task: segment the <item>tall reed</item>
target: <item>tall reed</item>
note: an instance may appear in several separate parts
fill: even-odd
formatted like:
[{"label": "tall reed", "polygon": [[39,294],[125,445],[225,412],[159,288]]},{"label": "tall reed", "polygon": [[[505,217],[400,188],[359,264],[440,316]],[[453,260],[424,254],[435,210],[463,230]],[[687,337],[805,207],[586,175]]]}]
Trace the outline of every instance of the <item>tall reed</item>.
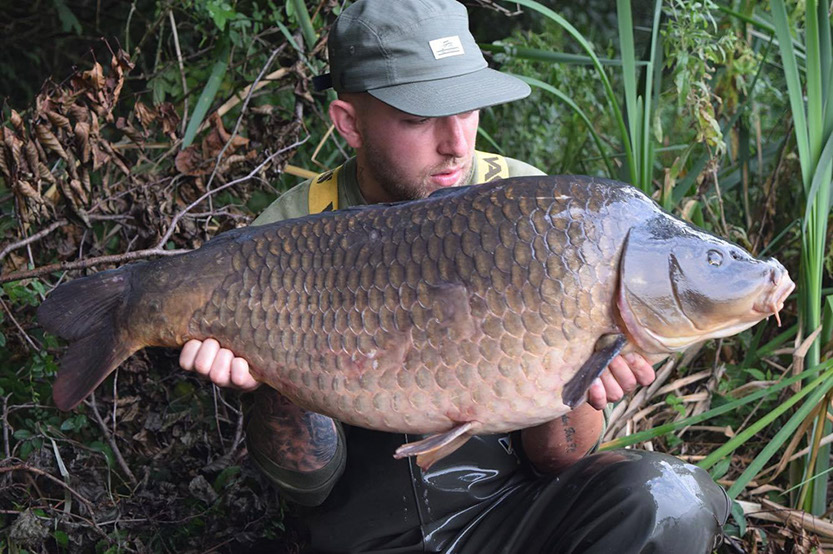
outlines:
[{"label": "tall reed", "polygon": [[[772,15],[788,90],[800,163],[805,203],[802,232],[800,272],[798,283],[800,320],[806,336],[822,325],[822,275],[831,195],[830,189],[833,172],[833,106],[830,101],[833,90],[833,61],[831,39],[831,26],[826,4],[813,0],[806,0],[805,7],[806,12],[803,33],[797,30],[794,37],[783,0],[771,0]],[[828,431],[827,410],[819,410],[812,449],[806,460],[802,482],[806,483],[798,498],[805,499],[803,508],[815,514],[823,514],[826,508],[827,469],[829,465],[830,447],[818,448],[818,442],[823,430]],[[820,362],[820,345],[817,339],[806,354],[806,365],[812,367]],[[799,59],[796,55],[794,41],[802,45],[806,55],[804,59],[804,87],[800,74]],[[816,480],[810,474],[819,475]],[[821,334],[828,336],[829,330]]]}]

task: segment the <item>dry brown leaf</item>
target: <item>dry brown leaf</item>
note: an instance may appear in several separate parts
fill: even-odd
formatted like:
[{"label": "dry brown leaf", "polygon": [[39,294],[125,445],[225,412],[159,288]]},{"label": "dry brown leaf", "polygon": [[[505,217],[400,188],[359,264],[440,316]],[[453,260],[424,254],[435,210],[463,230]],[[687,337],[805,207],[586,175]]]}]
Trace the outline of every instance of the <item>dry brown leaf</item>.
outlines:
[{"label": "dry brown leaf", "polygon": [[23,124],[23,120],[19,113],[12,108],[10,119],[12,123],[15,128],[19,133],[23,134],[25,133],[25,129]]},{"label": "dry brown leaf", "polygon": [[89,172],[86,167],[82,166],[81,169],[81,182],[85,196],[92,193],[91,182]]},{"label": "dry brown leaf", "polygon": [[6,178],[6,179],[11,180],[11,175],[8,164],[6,158],[6,149],[0,144],[0,170]]},{"label": "dry brown leaf", "polygon": [[156,120],[157,116],[155,111],[149,108],[140,101],[136,101],[134,108],[134,112],[144,130],[147,131],[151,123],[152,123]]},{"label": "dry brown leaf", "polygon": [[14,164],[9,169],[17,173],[22,164],[21,151],[21,142],[10,129],[3,127],[4,141],[10,155],[10,157],[6,162],[10,161]]},{"label": "dry brown leaf", "polygon": [[126,121],[125,117],[119,117],[116,123],[116,128],[123,131],[124,133],[129,139],[140,147],[144,145],[145,138],[141,132]]},{"label": "dry brown leaf", "polygon": [[64,160],[68,160],[68,155],[56,137],[49,128],[41,124],[36,124],[36,136],[41,144],[50,150],[54,152]]},{"label": "dry brown leaf", "polygon": [[93,170],[95,171],[110,161],[110,156],[95,144],[93,144],[91,148],[92,152],[93,162]]},{"label": "dry brown leaf", "polygon": [[181,120],[172,103],[166,102],[156,106],[157,115],[162,123],[163,132],[173,140],[176,140],[176,133]]},{"label": "dry brown leaf", "polygon": [[38,166],[40,162],[38,156],[38,152],[33,141],[27,140],[25,143],[24,151],[29,170],[33,175],[39,175]]},{"label": "dry brown leaf", "polygon": [[69,119],[66,117],[58,113],[51,111],[47,111],[46,115],[49,121],[51,122],[53,126],[64,129],[68,131],[72,130]]},{"label": "dry brown leaf", "polygon": [[86,83],[95,91],[100,91],[104,89],[106,84],[106,80],[104,76],[102,67],[97,61],[91,70],[82,72],[82,80]]},{"label": "dry brown leaf", "polygon": [[111,58],[111,68],[113,72],[112,77],[115,81],[112,94],[109,100],[110,110],[114,107],[118,100],[124,84],[124,77],[125,73],[130,71],[135,65],[130,61],[128,55],[124,50],[119,49],[117,54]]},{"label": "dry brown leaf", "polygon": [[125,175],[130,175],[130,171],[118,154],[113,150],[111,146],[108,142],[104,140],[100,140],[98,143],[101,147],[109,156],[109,157]]},{"label": "dry brown leaf", "polygon": [[[214,112],[211,117],[211,122],[217,132],[219,137],[224,144],[229,141],[231,134],[226,131],[222,122],[222,119],[218,112]],[[236,135],[230,145],[230,149],[236,149],[237,147],[246,145],[249,143],[249,139],[238,135]]]},{"label": "dry brown leaf", "polygon": [[90,127],[89,123],[81,121],[77,121],[74,132],[76,144],[76,151],[82,163],[88,163],[91,158],[91,149],[89,137],[90,133]]},{"label": "dry brown leaf", "polygon": [[178,153],[175,160],[175,166],[179,172],[186,175],[195,176],[204,175],[210,173],[210,162],[206,162],[199,152],[197,145],[192,145]]},{"label": "dry brown leaf", "polygon": [[65,169],[72,179],[79,179],[79,177],[77,169],[79,165],[72,151],[67,151],[66,167]]},{"label": "dry brown leaf", "polygon": [[90,117],[90,113],[88,109],[78,104],[72,104],[68,109],[69,115],[78,122],[89,123]]},{"label": "dry brown leaf", "polygon": [[20,193],[25,197],[34,200],[38,204],[43,204],[44,200],[34,187],[28,182],[24,180],[18,180],[12,184],[13,189]]},{"label": "dry brown leaf", "polygon": [[56,183],[56,179],[49,170],[47,166],[42,162],[38,162],[38,174],[41,179],[46,181],[53,185]]},{"label": "dry brown leaf", "polygon": [[69,183],[71,189],[75,195],[75,196],[82,205],[88,204],[87,195],[85,191],[80,180],[76,179],[71,179]]}]

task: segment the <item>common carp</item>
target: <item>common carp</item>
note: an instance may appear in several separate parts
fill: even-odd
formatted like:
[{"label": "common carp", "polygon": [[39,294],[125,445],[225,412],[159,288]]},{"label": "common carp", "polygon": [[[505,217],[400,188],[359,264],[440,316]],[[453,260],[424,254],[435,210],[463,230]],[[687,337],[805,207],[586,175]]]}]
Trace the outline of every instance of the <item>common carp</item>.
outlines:
[{"label": "common carp", "polygon": [[455,450],[473,434],[505,432],[552,420],[583,402],[589,386],[618,352],[635,351],[654,361],[706,339],[732,335],[779,311],[794,285],[784,267],[774,259],[758,260],[739,247],[674,218],[633,187],[610,180],[571,176],[513,178],[491,184],[446,189],[418,201],[352,208],[223,233],[190,254],[128,265],[72,281],[55,289],[37,311],[44,329],[70,341],[53,388],[54,403],[63,410],[72,409],[132,353],[146,346],[179,346],[191,339],[213,338],[249,362],[252,375],[303,408],[352,424],[379,430],[433,435],[397,449],[396,457],[415,455],[424,467]]}]

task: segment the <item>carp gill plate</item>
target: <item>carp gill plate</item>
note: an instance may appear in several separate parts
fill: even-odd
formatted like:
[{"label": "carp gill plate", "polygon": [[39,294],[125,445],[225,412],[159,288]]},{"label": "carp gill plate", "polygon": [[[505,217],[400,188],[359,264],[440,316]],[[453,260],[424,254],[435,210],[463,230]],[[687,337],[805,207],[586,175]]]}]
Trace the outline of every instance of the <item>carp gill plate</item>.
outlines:
[{"label": "carp gill plate", "polygon": [[302,407],[352,424],[379,430],[433,435],[397,449],[397,457],[416,455],[424,467],[459,447],[473,434],[502,432],[536,425],[562,415],[584,400],[588,387],[618,352],[636,351],[655,361],[705,339],[732,335],[779,311],[794,285],[783,266],[774,259],[757,260],[738,247],[671,216],[633,187],[610,180],[571,176],[513,178],[491,184],[443,190],[419,201],[354,208],[225,232],[189,254],[128,265],[69,282],[56,288],[38,309],[43,328],[69,341],[52,393],[57,407],[71,410],[132,353],[146,346],[179,346],[191,339],[214,338],[250,363],[252,375]]}]

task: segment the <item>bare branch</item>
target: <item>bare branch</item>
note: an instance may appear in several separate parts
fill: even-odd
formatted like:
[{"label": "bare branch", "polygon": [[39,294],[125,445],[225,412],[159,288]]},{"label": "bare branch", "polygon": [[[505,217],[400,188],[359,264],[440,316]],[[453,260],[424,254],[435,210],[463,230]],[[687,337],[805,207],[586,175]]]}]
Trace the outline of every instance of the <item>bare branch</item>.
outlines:
[{"label": "bare branch", "polygon": [[90,400],[84,402],[92,409],[94,417],[112,450],[117,461],[122,470],[128,478],[131,484],[135,487],[138,483],[137,479],[128,466],[116,442],[113,434],[109,431],[98,410],[95,398],[95,394],[91,394]]},{"label": "bare branch", "polygon": [[178,61],[183,90],[183,110],[181,131],[183,135],[185,134],[188,115],[188,90],[183,61],[176,24],[172,9],[168,9],[168,13]]},{"label": "bare branch", "polygon": [[[93,518],[94,514],[94,510],[91,502],[78,492],[60,479],[57,478],[47,472],[35,467],[25,464],[18,464],[5,467],[0,467],[0,473],[5,473],[17,471],[27,471],[46,478],[61,486],[67,490],[84,504]],[[97,525],[94,526],[98,529]]]},{"label": "bare branch", "polygon": [[246,112],[248,105],[253,93],[258,87],[258,83],[262,80],[264,75],[276,56],[283,48],[284,43],[282,45],[274,49],[262,68],[260,72],[253,83],[248,87],[248,91],[239,115],[233,130],[217,157],[213,170],[206,185],[206,189],[210,189],[224,155],[229,146],[237,135],[242,120]]},{"label": "bare branch", "polygon": [[51,264],[30,270],[16,272],[6,275],[0,275],[0,284],[13,281],[43,276],[53,272],[83,269],[102,264],[120,264],[125,262],[145,259],[156,256],[169,256],[183,254],[191,251],[187,249],[167,250],[160,248],[151,248],[122,254],[102,256],[69,262],[63,262]]},{"label": "bare branch", "polygon": [[[217,188],[208,191],[178,213],[173,219],[167,231],[157,245],[154,250],[160,250],[172,235],[178,223],[185,215],[188,212],[206,199],[225,189],[246,181],[254,177],[264,167],[279,155],[285,152],[296,148],[306,142],[309,137],[305,138],[275,152],[270,155],[247,175],[238,179],[233,180]],[[4,281],[0,280],[0,283]]]},{"label": "bare branch", "polygon": [[21,248],[41,239],[56,229],[68,223],[66,219],[59,219],[40,231],[23,240],[7,245],[0,253],[0,262],[11,252],[19,248]]}]

